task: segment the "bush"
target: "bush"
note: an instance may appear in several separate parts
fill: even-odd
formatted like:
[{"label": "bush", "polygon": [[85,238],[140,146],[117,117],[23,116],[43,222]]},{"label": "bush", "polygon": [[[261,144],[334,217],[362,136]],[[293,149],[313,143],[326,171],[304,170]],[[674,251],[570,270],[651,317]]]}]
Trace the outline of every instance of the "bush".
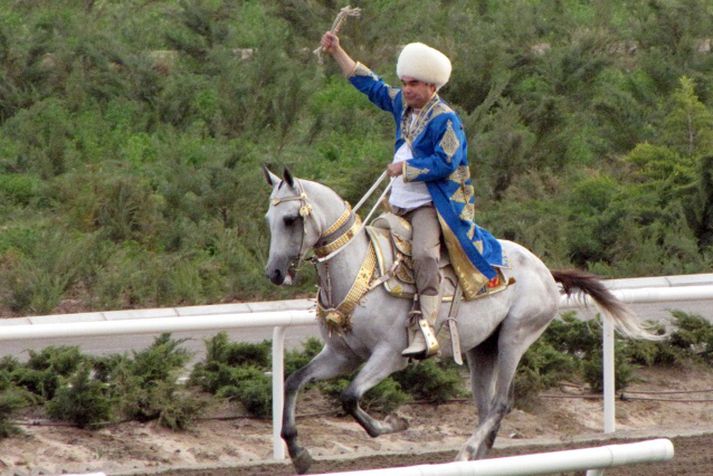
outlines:
[{"label": "bush", "polygon": [[5,438],[11,436],[20,432],[19,428],[12,424],[11,418],[15,411],[25,406],[27,402],[23,395],[15,389],[0,389],[0,438]]},{"label": "bush", "polygon": [[463,386],[463,377],[459,371],[459,367],[449,359],[439,360],[430,359],[422,361],[410,366],[403,370],[392,375],[393,379],[401,385],[399,386],[414,399],[428,401],[432,403],[444,403],[450,399],[462,397],[466,392]]},{"label": "bush", "polygon": [[237,379],[233,373],[233,369],[239,367],[246,367],[265,370],[270,367],[270,344],[268,340],[260,344],[240,343],[233,343],[229,342],[227,333],[221,332],[211,339],[205,341],[206,349],[206,358],[204,362],[200,362],[195,365],[190,377],[191,384],[200,386],[204,390],[216,394],[222,387],[234,385]]},{"label": "bush", "polygon": [[53,398],[60,384],[61,377],[67,377],[73,373],[85,359],[80,353],[78,346],[50,346],[39,352],[29,350],[30,357],[26,365],[15,366],[10,374],[11,381],[19,387],[23,388],[43,399],[49,400]]},{"label": "bush", "polygon": [[33,176],[24,174],[0,174],[0,196],[4,201],[24,205],[28,205],[32,199],[37,195],[42,183],[39,179]]},{"label": "bush", "polygon": [[[412,397],[402,389],[400,384],[391,377],[385,379],[365,393],[360,401],[360,406],[367,411],[374,411],[383,414],[387,414],[392,412],[405,403],[412,400]],[[351,378],[339,378],[317,384],[322,392],[329,396],[337,402],[341,402],[341,395],[347,388],[351,382]]]},{"label": "bush", "polygon": [[304,342],[302,350],[293,350],[285,352],[284,374],[288,376],[308,364],[322,349],[324,345],[322,341],[316,338],[310,338]]},{"label": "bush", "polygon": [[221,384],[215,392],[215,396],[237,401],[252,415],[259,417],[266,417],[270,415],[272,410],[272,401],[271,382],[264,370],[251,366],[246,366],[232,367],[222,366],[220,374],[223,378]]},{"label": "bush", "polygon": [[206,360],[195,365],[190,378],[190,383],[199,386],[204,390],[221,397],[240,402],[250,414],[260,417],[271,415],[272,396],[271,391],[271,382],[266,372],[270,365],[270,344],[268,340],[259,344],[241,343],[230,343],[226,332],[221,332],[209,340],[205,341],[207,351]]},{"label": "bush", "polygon": [[203,403],[183,390],[178,382],[179,375],[190,358],[190,353],[178,347],[184,341],[171,339],[170,334],[161,334],[149,348],[141,352],[134,352],[133,359],[118,363],[114,371],[116,384],[114,390],[120,401],[122,413],[129,418],[144,421],[158,419],[159,424],[167,426],[172,429],[187,429],[203,408]]},{"label": "bush", "polygon": [[75,374],[68,379],[56,392],[53,398],[48,402],[46,407],[48,415],[54,419],[68,421],[81,428],[96,428],[104,424],[109,423],[112,418],[112,402],[109,396],[109,392],[106,384],[93,378],[91,374],[91,367],[84,363]]},{"label": "bush", "polygon": [[524,355],[518,367],[514,382],[514,392],[515,404],[521,408],[526,408],[536,402],[539,392],[557,384],[564,380],[575,377],[578,369],[577,360],[573,355],[555,348],[544,336],[535,342]]}]

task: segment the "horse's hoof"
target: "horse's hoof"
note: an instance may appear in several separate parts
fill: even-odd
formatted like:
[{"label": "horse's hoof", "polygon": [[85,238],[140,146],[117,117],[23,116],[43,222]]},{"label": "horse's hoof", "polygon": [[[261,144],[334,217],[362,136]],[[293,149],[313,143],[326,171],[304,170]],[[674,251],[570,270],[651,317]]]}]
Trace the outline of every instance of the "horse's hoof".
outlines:
[{"label": "horse's hoof", "polygon": [[460,462],[471,461],[475,459],[475,453],[473,448],[468,445],[463,446],[455,458],[455,461]]},{"label": "horse's hoof", "polygon": [[310,454],[307,449],[301,448],[297,453],[292,459],[293,466],[298,474],[304,474],[308,471],[312,464],[313,460]]},{"label": "horse's hoof", "polygon": [[406,419],[395,415],[389,415],[386,417],[386,421],[390,427],[392,432],[400,432],[405,430],[409,428],[409,424]]}]

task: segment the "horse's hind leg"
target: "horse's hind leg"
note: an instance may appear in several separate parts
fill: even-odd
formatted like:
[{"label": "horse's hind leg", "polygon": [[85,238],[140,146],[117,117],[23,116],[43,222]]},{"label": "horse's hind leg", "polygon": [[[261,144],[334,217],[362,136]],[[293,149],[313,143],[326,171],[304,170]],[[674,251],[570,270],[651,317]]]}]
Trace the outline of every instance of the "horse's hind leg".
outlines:
[{"label": "horse's hind leg", "polygon": [[481,422],[488,413],[493,396],[494,391],[495,375],[498,353],[497,341],[499,333],[499,327],[495,332],[479,345],[467,352],[466,356],[471,375],[471,385],[473,397],[478,410],[478,415]]},{"label": "horse's hind leg", "polygon": [[409,426],[405,419],[390,415],[383,421],[374,419],[360,407],[359,402],[361,398],[365,393],[394,372],[406,367],[407,361],[399,352],[387,347],[384,347],[375,351],[341,396],[343,408],[356,419],[359,424],[365,429],[370,436],[375,437],[384,434],[402,431]]},{"label": "horse's hind leg", "polygon": [[[457,459],[462,461],[482,458],[492,447],[503,418],[508,414],[512,407],[513,401],[513,382],[517,366],[523,354],[544,330],[550,318],[541,319],[533,318],[532,324],[542,324],[532,326],[528,330],[520,329],[506,321],[500,329],[497,339],[497,348],[489,349],[496,354],[489,353],[484,367],[480,367],[483,375],[479,375],[478,366],[472,367],[472,379],[487,379],[488,374],[495,380],[491,387],[487,387],[487,383],[482,382],[483,389],[492,390],[487,403],[488,394],[484,394],[477,398],[479,410],[479,423],[475,431],[457,455]],[[477,353],[469,354],[469,361],[478,357]]]},{"label": "horse's hind leg", "polygon": [[327,379],[351,372],[357,368],[360,362],[356,357],[350,359],[333,351],[329,346],[325,346],[322,351],[305,366],[296,371],[288,377],[285,383],[285,396],[282,421],[281,436],[287,445],[289,454],[296,471],[300,474],[305,473],[311,465],[312,459],[307,450],[299,446],[297,442],[297,433],[295,421],[295,414],[297,395],[302,386],[311,381]]}]

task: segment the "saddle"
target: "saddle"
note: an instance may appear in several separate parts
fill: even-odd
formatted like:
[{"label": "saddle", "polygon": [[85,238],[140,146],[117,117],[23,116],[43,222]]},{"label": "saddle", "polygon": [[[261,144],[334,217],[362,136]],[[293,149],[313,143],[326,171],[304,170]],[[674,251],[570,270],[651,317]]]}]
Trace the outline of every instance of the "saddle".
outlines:
[{"label": "saddle", "polygon": [[[413,300],[416,290],[411,249],[412,230],[409,221],[392,213],[387,212],[374,219],[371,225],[366,227],[367,233],[373,245],[377,260],[376,272],[372,282],[371,289],[381,284],[394,297]],[[452,302],[458,280],[452,266],[446,248],[442,247],[439,264],[439,268],[441,275],[441,293],[443,302]],[[475,295],[465,300],[471,300],[483,298],[506,289],[511,282],[504,276],[501,269],[497,268],[497,276],[485,284]]]}]

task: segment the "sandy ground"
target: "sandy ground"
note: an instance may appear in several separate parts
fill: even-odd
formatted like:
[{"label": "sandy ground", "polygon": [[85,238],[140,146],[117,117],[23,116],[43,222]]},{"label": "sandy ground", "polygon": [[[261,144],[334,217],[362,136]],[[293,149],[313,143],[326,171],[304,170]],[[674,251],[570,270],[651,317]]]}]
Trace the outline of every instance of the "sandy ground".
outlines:
[{"label": "sandy ground", "polygon": [[[192,431],[172,432],[152,424],[126,423],[94,431],[82,430],[66,426],[34,425],[26,419],[22,427],[25,434],[0,441],[0,475],[41,475],[103,471],[109,474],[145,474],[176,471],[180,468],[248,467],[245,474],[250,474],[250,467],[272,462],[272,421],[243,417],[238,409],[228,406],[212,410],[213,419],[202,420]],[[454,402],[442,405],[412,404],[402,406],[396,413],[410,420],[410,428],[401,433],[372,439],[349,417],[344,417],[334,404],[312,390],[303,395],[298,403],[298,426],[302,444],[310,450],[315,459],[341,459],[388,453],[415,453],[456,450],[474,430],[477,416],[471,402]],[[677,431],[713,433],[713,369],[678,368],[663,370],[641,370],[637,374],[640,381],[630,386],[624,393],[626,399],[617,401],[617,435],[642,432],[650,436],[673,436]],[[600,434],[602,426],[601,400],[571,398],[582,390],[568,385],[542,394],[539,403],[527,411],[516,409],[506,417],[499,433],[496,448],[550,441],[566,442]],[[708,393],[660,393],[665,392],[689,392],[703,390]],[[633,392],[658,392],[653,394]]]}]

